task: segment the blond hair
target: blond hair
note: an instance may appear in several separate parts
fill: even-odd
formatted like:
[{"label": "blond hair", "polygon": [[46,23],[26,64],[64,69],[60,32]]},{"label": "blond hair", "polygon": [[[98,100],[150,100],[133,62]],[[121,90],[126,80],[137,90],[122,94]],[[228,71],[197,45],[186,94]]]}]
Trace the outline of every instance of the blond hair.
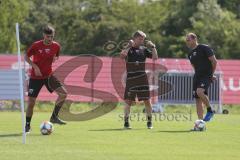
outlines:
[{"label": "blond hair", "polygon": [[146,34],[142,31],[141,30],[137,30],[133,35],[133,38],[139,37],[143,37],[146,38]]},{"label": "blond hair", "polygon": [[196,39],[197,41],[197,37],[198,38],[196,34],[192,32],[189,33],[185,36],[190,37],[192,38],[190,39]]}]

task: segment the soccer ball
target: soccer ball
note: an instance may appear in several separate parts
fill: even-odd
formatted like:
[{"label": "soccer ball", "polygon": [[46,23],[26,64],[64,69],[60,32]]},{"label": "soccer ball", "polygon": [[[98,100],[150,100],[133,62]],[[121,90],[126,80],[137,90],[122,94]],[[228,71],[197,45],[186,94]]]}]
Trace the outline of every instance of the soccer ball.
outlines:
[{"label": "soccer ball", "polygon": [[205,131],[206,129],[206,123],[202,120],[196,120],[194,124],[196,124],[194,126],[194,130],[197,131]]},{"label": "soccer ball", "polygon": [[50,135],[53,131],[54,130],[53,125],[52,123],[48,121],[45,121],[41,123],[40,127],[40,131],[42,135]]}]

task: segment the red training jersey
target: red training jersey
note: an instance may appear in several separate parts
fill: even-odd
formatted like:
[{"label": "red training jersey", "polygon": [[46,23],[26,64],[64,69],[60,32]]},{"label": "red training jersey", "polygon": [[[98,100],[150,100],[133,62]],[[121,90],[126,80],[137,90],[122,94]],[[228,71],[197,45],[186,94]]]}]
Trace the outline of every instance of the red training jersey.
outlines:
[{"label": "red training jersey", "polygon": [[42,76],[36,76],[33,68],[31,69],[31,73],[30,77],[33,79],[44,79],[49,77],[52,73],[52,66],[53,60],[55,56],[57,57],[59,56],[60,48],[60,44],[54,41],[49,45],[44,44],[42,39],[33,43],[31,47],[28,49],[27,54],[28,57],[33,57],[32,60],[39,68],[42,74]]}]

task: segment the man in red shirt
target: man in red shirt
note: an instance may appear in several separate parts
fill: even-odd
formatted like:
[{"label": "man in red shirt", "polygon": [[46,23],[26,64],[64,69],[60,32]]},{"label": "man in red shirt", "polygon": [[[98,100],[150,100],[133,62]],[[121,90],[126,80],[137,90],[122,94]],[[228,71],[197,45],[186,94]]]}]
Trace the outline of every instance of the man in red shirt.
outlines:
[{"label": "man in red shirt", "polygon": [[43,85],[45,85],[49,92],[55,91],[58,95],[55,106],[54,110],[50,119],[50,122],[60,124],[66,124],[65,122],[58,118],[58,114],[67,96],[67,92],[63,84],[53,75],[52,68],[52,63],[59,58],[60,47],[59,43],[53,41],[54,36],[55,32],[53,28],[47,25],[43,30],[43,40],[38,41],[34,42],[30,48],[29,48],[25,57],[26,60],[32,67],[29,83],[28,96],[29,97],[28,101],[28,105],[26,113],[26,122],[25,131],[30,133],[30,124],[33,113],[33,109],[38,95]]}]

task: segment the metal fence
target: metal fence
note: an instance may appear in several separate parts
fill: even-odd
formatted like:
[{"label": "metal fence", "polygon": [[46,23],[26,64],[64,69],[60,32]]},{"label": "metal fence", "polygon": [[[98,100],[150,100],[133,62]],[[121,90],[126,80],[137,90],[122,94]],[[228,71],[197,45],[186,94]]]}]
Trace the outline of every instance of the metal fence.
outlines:
[{"label": "metal fence", "polygon": [[[167,73],[159,76],[159,80],[167,83],[171,85],[171,89],[166,93],[158,95],[158,100],[159,104],[195,104],[195,101],[192,95],[193,85],[193,73]],[[222,112],[222,106],[221,101],[222,97],[221,92],[221,85],[220,81],[221,75],[220,73],[216,74],[217,80],[210,85],[208,92],[210,103],[218,106],[218,112]],[[160,91],[161,89],[162,88],[167,88],[163,86],[159,86]]]},{"label": "metal fence", "polygon": [[0,70],[0,100],[16,100],[20,98],[19,77],[19,71],[17,70],[8,69],[6,70]]},{"label": "metal fence", "polygon": [[[19,70],[7,69],[1,69],[0,72],[0,111],[3,110],[20,110],[20,85],[19,74]],[[25,79],[25,77],[23,74],[23,78]],[[23,73],[24,75],[24,72]]]}]

